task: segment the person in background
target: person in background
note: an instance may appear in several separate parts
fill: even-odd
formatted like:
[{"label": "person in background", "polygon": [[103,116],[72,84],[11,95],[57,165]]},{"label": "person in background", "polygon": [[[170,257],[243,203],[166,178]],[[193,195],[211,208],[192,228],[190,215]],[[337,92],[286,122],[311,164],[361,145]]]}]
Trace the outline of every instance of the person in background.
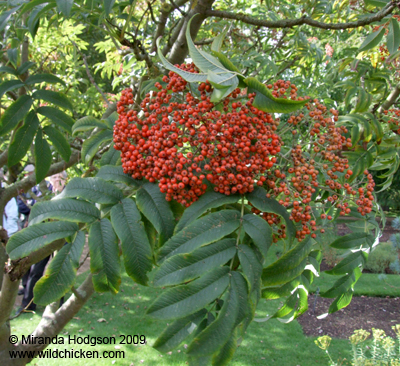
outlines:
[{"label": "person in background", "polygon": [[[17,202],[15,198],[12,198],[6,205],[4,209],[3,218],[3,228],[7,231],[8,237],[10,237],[16,232],[19,230],[19,218],[18,207]],[[4,178],[4,171],[1,167],[0,172],[0,177],[1,185],[3,188]]]},{"label": "person in background", "polygon": [[[43,275],[46,266],[51,256],[49,256],[38,262],[32,265],[22,279],[22,287],[19,288],[18,294],[23,296],[21,307],[17,310],[17,314],[21,312],[31,312],[36,310],[36,305],[33,301],[33,289],[37,282]],[[19,212],[24,215],[25,219],[24,218],[25,223],[24,227],[28,226],[28,223],[30,211],[30,206],[34,205],[36,201],[27,194],[21,194],[19,205]],[[32,164],[28,164],[25,168],[26,176],[33,174],[35,168]],[[32,191],[37,197],[41,196],[41,193],[37,187],[33,187]],[[48,189],[54,191],[54,187],[50,184],[48,184]],[[51,182],[52,177],[50,177]]]}]

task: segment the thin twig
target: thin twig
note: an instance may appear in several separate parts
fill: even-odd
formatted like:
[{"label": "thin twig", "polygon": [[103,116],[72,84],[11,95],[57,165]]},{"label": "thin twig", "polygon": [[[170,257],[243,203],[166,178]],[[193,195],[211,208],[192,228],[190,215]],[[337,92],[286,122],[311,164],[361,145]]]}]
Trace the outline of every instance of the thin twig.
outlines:
[{"label": "thin twig", "polygon": [[95,81],[90,71],[85,54],[82,53],[78,46],[73,40],[69,39],[76,49],[81,56],[83,60],[85,66],[86,72],[90,81],[95,87],[102,97],[105,102],[106,102],[107,106],[110,106],[111,103],[108,100],[105,94]]}]

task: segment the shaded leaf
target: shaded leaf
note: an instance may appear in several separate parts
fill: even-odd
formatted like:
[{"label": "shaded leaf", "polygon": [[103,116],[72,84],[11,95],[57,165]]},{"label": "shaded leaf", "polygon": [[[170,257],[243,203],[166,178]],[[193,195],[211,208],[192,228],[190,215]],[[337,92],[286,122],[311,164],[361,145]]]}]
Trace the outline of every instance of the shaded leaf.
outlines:
[{"label": "shaded leaf", "polygon": [[235,210],[222,210],[205,216],[193,222],[168,240],[160,250],[159,254],[159,258],[163,260],[174,255],[181,253],[188,253],[201,246],[211,243],[220,239],[236,230],[239,226],[240,212]]},{"label": "shaded leaf", "polygon": [[50,147],[46,139],[43,138],[42,129],[39,128],[36,135],[34,149],[35,162],[35,166],[36,182],[39,183],[45,178],[50,168],[52,160],[52,156],[51,152]]},{"label": "shaded leaf", "polygon": [[69,198],[41,202],[37,202],[32,208],[29,217],[29,225],[35,225],[47,219],[54,219],[82,223],[92,223],[100,218],[100,211],[92,204],[85,201]]},{"label": "shaded leaf", "polygon": [[31,97],[27,95],[22,95],[7,108],[1,117],[0,122],[1,125],[0,130],[0,136],[3,136],[8,133],[15,128],[18,124],[26,115],[29,111],[32,105],[33,101]]},{"label": "shaded leaf", "polygon": [[95,177],[93,178],[84,178],[76,177],[71,179],[64,189],[62,193],[55,197],[55,199],[80,197],[95,203],[106,204],[115,204],[123,199],[123,195],[121,191],[112,184],[100,178]]},{"label": "shaded leaf", "polygon": [[12,166],[16,164],[25,156],[31,145],[35,136],[36,132],[39,127],[39,121],[35,112],[31,110],[25,118],[24,124],[21,128],[17,130],[14,139],[10,145],[8,153],[8,166]]},{"label": "shaded leaf", "polygon": [[43,128],[44,133],[48,136],[53,145],[56,150],[61,156],[65,162],[68,162],[70,158],[71,154],[71,148],[67,140],[63,134],[58,130],[50,126],[47,126]]},{"label": "shaded leaf", "polygon": [[202,309],[212,301],[221,295],[225,290],[229,283],[229,267],[221,267],[206,274],[202,277],[188,284],[175,287],[162,292],[160,295],[147,310],[147,314],[156,318],[167,319],[180,318],[194,313]]},{"label": "shaded leaf", "polygon": [[218,242],[198,249],[190,253],[179,254],[171,257],[164,261],[157,271],[154,278],[154,285],[159,287],[164,286],[169,286],[186,282],[200,276],[208,271],[224,264],[234,256],[236,252],[236,239],[224,239]]},{"label": "shaded leaf", "polygon": [[111,220],[113,227],[121,242],[124,263],[127,274],[139,284],[146,285],[148,281],[147,274],[152,268],[152,250],[146,233],[144,224],[141,220],[141,216],[133,200],[129,198],[125,198],[111,209]]},{"label": "shaded leaf", "polygon": [[95,274],[102,272],[102,276],[105,278],[108,289],[113,293],[117,293],[121,282],[120,267],[119,250],[116,235],[109,220],[104,218],[99,221],[97,221],[90,226],[88,242],[89,243],[90,257],[91,258],[90,265],[91,272]]},{"label": "shaded leaf", "polygon": [[74,121],[73,118],[68,115],[64,112],[56,108],[44,106],[45,107],[39,107],[36,112],[46,117],[58,126],[64,129],[66,132],[71,133],[72,131],[72,126],[74,125]]},{"label": "shaded leaf", "polygon": [[55,222],[44,223],[28,227],[12,235],[9,240],[6,247],[9,256],[11,260],[14,260],[25,257],[39,249],[56,240],[70,236],[76,233],[79,229],[77,224],[68,222],[59,221]]}]

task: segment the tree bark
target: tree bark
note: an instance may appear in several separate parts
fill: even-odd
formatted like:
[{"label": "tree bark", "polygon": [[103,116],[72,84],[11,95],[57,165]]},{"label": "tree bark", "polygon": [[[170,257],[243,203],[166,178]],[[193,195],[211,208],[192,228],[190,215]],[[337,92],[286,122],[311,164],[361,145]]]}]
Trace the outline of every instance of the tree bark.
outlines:
[{"label": "tree bark", "polygon": [[[86,302],[92,295],[94,291],[91,273],[88,276],[74,294],[57,310],[58,302],[47,306],[39,324],[31,335],[35,337],[54,337],[58,335],[69,321],[76,315]],[[0,327],[0,358],[2,366],[20,366],[25,365],[33,359],[28,357],[15,359],[11,359],[9,352],[12,351],[33,351],[36,357],[38,352],[44,350],[49,344],[24,344],[20,341],[14,346],[9,343],[9,336],[4,336],[4,332],[2,332],[2,327]]]}]

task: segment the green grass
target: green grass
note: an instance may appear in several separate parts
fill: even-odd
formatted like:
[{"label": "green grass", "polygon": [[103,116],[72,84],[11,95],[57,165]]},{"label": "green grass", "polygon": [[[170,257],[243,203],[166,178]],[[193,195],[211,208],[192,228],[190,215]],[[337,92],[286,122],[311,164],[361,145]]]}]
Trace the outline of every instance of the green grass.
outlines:
[{"label": "green grass", "polygon": [[[395,297],[400,297],[400,275],[394,274],[380,274],[366,273],[362,274],[355,286],[354,290],[354,295],[357,296],[386,297],[386,296]],[[312,288],[314,293],[318,285],[321,293],[329,289],[341,276],[334,276],[323,273],[319,277],[315,279]]]},{"label": "green grass", "polygon": [[[109,351],[114,350],[115,345],[102,345],[94,347],[87,345],[67,345],[67,335],[91,336],[102,337],[115,335],[120,341],[119,335],[146,335],[147,345],[120,345],[120,350],[125,351],[125,359],[71,359],[67,360],[51,359],[34,360],[30,365],[47,366],[93,366],[113,365],[121,366],[130,365],[171,366],[186,365],[183,345],[176,349],[170,354],[162,355],[150,346],[166,326],[167,323],[145,316],[145,310],[160,290],[144,287],[136,284],[124,274],[120,293],[115,296],[108,293],[102,294],[95,294],[72,321],[68,324],[61,334],[65,339],[65,345],[49,345],[50,349],[64,349]],[[235,366],[252,365],[279,365],[292,366],[329,365],[324,352],[314,344],[314,338],[310,338],[303,335],[301,327],[297,321],[285,325],[274,319],[264,323],[253,322],[248,328],[246,336],[237,351],[231,365]],[[23,314],[11,322],[12,333],[18,336],[30,334],[38,323],[41,317],[43,308],[39,307],[37,314]],[[346,340],[333,340],[329,351],[336,356],[349,359],[350,353],[350,347]],[[262,300],[257,310],[257,317],[265,317],[274,305]],[[103,317],[107,322],[97,322]]]}]

